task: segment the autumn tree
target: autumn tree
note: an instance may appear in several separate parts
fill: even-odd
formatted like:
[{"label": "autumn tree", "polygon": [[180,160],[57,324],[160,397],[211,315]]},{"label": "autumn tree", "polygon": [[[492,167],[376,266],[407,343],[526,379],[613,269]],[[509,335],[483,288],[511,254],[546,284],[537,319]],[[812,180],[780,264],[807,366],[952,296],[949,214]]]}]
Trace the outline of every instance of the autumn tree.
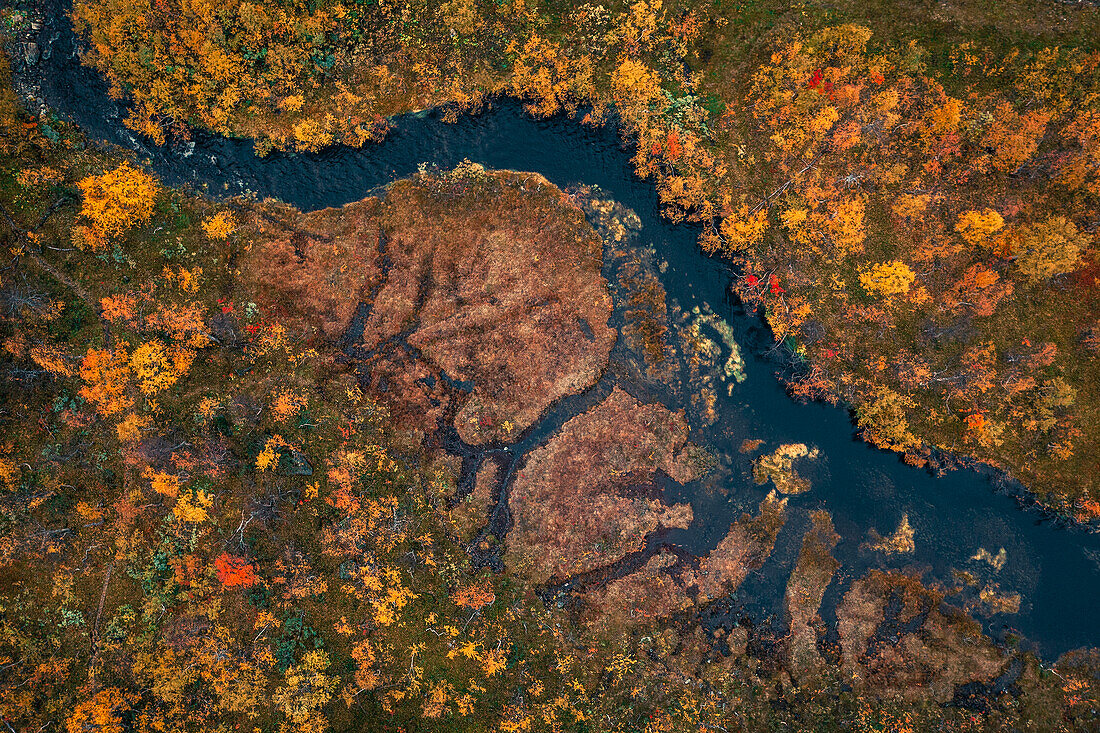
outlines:
[{"label": "autumn tree", "polygon": [[330,660],[325,652],[318,650],[306,652],[300,663],[286,669],[285,684],[276,690],[272,701],[286,720],[280,727],[281,733],[322,733],[329,729],[328,721],[323,714],[323,708],[328,703],[339,683],[339,678],[329,673]]},{"label": "autumn tree", "polygon": [[142,392],[149,396],[154,396],[173,385],[189,370],[195,354],[189,348],[169,347],[157,339],[140,344],[132,353],[130,359],[130,367]]},{"label": "autumn tree", "polygon": [[83,228],[80,233],[93,250],[102,247],[107,239],[121,236],[129,229],[149,221],[152,216],[160,185],[153,177],[127,163],[123,163],[110,172],[83,178],[78,184],[83,196],[81,215],[92,226]]},{"label": "autumn tree", "polygon": [[496,599],[490,582],[466,584],[456,590],[451,597],[455,604],[463,608],[478,610],[491,603]]},{"label": "autumn tree", "polygon": [[720,231],[725,249],[730,252],[740,251],[760,242],[763,238],[768,226],[767,212],[764,207],[760,207],[755,211],[750,210],[747,205],[742,205],[738,210],[722,220]]},{"label": "autumn tree", "polygon": [[302,409],[306,405],[307,401],[305,397],[291,390],[283,390],[276,394],[271,404],[271,409],[276,418],[281,421],[286,421],[298,414]]},{"label": "autumn tree", "polygon": [[[538,117],[547,117],[563,110],[575,112],[579,103],[594,97],[593,70],[590,59],[585,55],[574,59],[559,45],[536,34],[526,40],[514,64],[511,85],[514,92],[530,101],[527,110]],[[510,49],[517,50],[519,46],[514,41]]]},{"label": "autumn tree", "polygon": [[1065,132],[1072,144],[1057,174],[1057,181],[1071,189],[1088,191],[1095,196],[1100,196],[1100,111],[1081,109],[1071,120]]},{"label": "autumn tree", "polygon": [[66,722],[68,733],[123,733],[125,729],[122,716],[130,710],[137,696],[114,687],[109,687],[99,691],[76,706]]},{"label": "autumn tree", "polygon": [[1036,110],[1021,114],[1016,113],[1010,104],[1002,100],[994,109],[991,115],[991,123],[985,131],[981,141],[984,147],[991,150],[992,165],[995,169],[1007,173],[1014,173],[1030,160],[1037,150],[1039,142],[1045,132],[1051,117],[1050,113],[1044,110]]},{"label": "autumn tree", "polygon": [[206,219],[202,223],[202,227],[207,237],[213,240],[226,240],[229,236],[237,227],[237,223],[232,213],[228,211],[222,211]]},{"label": "autumn tree", "polygon": [[666,99],[657,73],[643,62],[628,58],[621,63],[612,74],[611,79],[613,97],[623,114],[629,117],[638,117],[656,106],[664,103]]},{"label": "autumn tree", "polygon": [[931,90],[928,108],[919,121],[921,138],[926,151],[938,157],[952,152],[959,141],[958,132],[962,120],[963,102],[945,94],[941,88]]},{"label": "autumn tree", "polygon": [[795,244],[809,248],[818,254],[845,257],[862,251],[866,235],[864,220],[866,212],[864,198],[856,196],[825,197],[823,191],[821,198],[811,202],[792,201],[792,206],[781,214],[780,219],[790,238]]},{"label": "autumn tree", "polygon": [[29,355],[36,364],[52,374],[61,377],[72,376],[73,370],[69,364],[69,353],[60,345],[44,343],[33,346],[29,351]]},{"label": "autumn tree", "polygon": [[226,588],[249,588],[256,584],[257,578],[253,567],[246,559],[223,553],[215,559],[214,565],[217,578]]},{"label": "autumn tree", "polygon": [[112,350],[89,348],[82,362],[79,373],[85,384],[80,390],[80,395],[87,401],[92,403],[101,414],[108,416],[127,410],[133,403],[133,399],[126,394],[129,382],[130,370],[130,359],[126,349],[120,346]]},{"label": "autumn tree", "polygon": [[900,451],[906,450],[918,444],[919,440],[910,431],[906,412],[916,406],[913,400],[886,387],[880,387],[873,395],[859,405],[856,411],[858,424],[870,441],[880,447]]},{"label": "autumn tree", "polygon": [[941,302],[944,307],[954,310],[967,305],[975,315],[987,317],[992,315],[999,303],[1013,293],[1013,287],[1011,283],[1003,281],[998,273],[986,266],[975,264],[966,269],[963,275],[949,291],[942,296]]},{"label": "autumn tree", "polygon": [[925,194],[901,194],[897,198],[892,206],[892,210],[899,218],[910,220],[916,220],[921,218],[927,210],[932,196]]},{"label": "autumn tree", "polygon": [[1018,270],[1033,283],[1075,270],[1088,241],[1088,235],[1079,232],[1075,224],[1064,216],[1053,216],[1043,222],[1025,225],[1014,231],[1011,240],[1011,252]]},{"label": "autumn tree", "polygon": [[886,297],[907,293],[915,279],[915,275],[907,264],[896,260],[888,262],[878,263],[860,273],[859,280],[862,287],[871,295]]},{"label": "autumn tree", "polygon": [[988,241],[990,236],[1001,230],[1005,224],[1002,216],[996,211],[988,208],[980,211],[970,209],[959,216],[954,228],[964,240],[972,246],[982,244]]}]

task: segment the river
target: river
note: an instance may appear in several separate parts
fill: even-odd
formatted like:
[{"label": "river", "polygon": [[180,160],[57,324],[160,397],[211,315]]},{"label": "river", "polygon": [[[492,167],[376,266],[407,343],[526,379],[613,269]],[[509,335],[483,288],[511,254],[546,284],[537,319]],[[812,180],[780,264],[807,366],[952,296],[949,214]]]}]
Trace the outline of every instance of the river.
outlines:
[{"label": "river", "polygon": [[[803,443],[820,449],[820,458],[800,464],[813,488],[790,499],[790,518],[769,561],[738,590],[738,600],[755,614],[781,620],[784,589],[812,509],[823,508],[832,514],[841,540],[835,553],[843,566],[826,594],[822,614],[827,620],[848,583],[871,567],[921,568],[928,579],[951,585],[952,569],[966,569],[1023,598],[1019,612],[982,619],[987,631],[998,639],[1015,632],[1047,660],[1080,646],[1100,646],[1100,535],[1062,526],[1017,497],[1021,487],[991,471],[954,470],[941,477],[903,464],[895,454],[873,448],[857,439],[848,411],[821,404],[799,404],[790,399],[774,375],[781,365],[772,354],[773,340],[764,324],[729,295],[730,272],[725,265],[702,254],[696,244],[698,228],[663,221],[653,185],[634,177],[626,150],[614,128],[587,128],[565,117],[531,120],[515,102],[496,102],[490,111],[446,125],[432,112],[397,117],[386,141],[360,149],[335,147],[316,154],[254,156],[251,143],[195,133],[190,143],[156,147],[122,126],[123,107],[109,98],[104,80],[78,62],[63,0],[50,0],[47,21],[40,34],[39,96],[60,115],[80,125],[91,138],[136,151],[167,184],[191,184],[218,195],[252,192],[310,210],[346,204],[389,182],[412,175],[424,161],[448,169],[466,159],[494,168],[539,172],[557,186],[592,185],[637,213],[643,224],[638,244],[654,248],[656,260],[668,263],[659,277],[670,298],[686,310],[708,307],[728,322],[745,355],[745,381],[718,392],[718,421],[706,426],[691,410],[693,440],[730,459],[717,488],[713,479],[688,485],[668,500],[692,502],[696,519],[691,529],[674,531],[665,539],[698,554],[712,549],[741,511],[754,509],[768,489],[752,482],[750,459],[737,451],[743,438],[763,439],[767,451],[782,443]],[[915,553],[888,557],[861,548],[872,528],[888,536],[905,512],[915,532]],[[981,547],[994,554],[1004,547],[1006,560],[999,572],[986,562],[970,559]],[[554,407],[546,424],[561,424]]]}]

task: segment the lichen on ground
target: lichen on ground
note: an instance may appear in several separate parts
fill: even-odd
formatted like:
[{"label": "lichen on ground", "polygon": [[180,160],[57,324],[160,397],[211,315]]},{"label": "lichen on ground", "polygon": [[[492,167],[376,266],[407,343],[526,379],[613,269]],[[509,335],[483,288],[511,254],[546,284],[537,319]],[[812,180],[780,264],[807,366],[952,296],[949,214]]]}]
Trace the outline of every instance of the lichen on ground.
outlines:
[{"label": "lichen on ground", "polygon": [[[874,688],[879,694],[893,695],[909,700],[929,699],[944,702],[952,698],[956,685],[994,679],[1008,663],[1005,656],[982,631],[980,625],[960,611],[942,605],[943,594],[922,585],[918,579],[900,573],[874,571],[852,584],[837,610],[839,639],[842,652],[842,669],[849,680],[860,689]],[[884,625],[896,624],[903,628],[909,623],[917,623],[916,631],[903,631],[895,642],[879,638],[879,631]],[[886,615],[888,607],[896,611],[889,619]],[[890,601],[897,601],[896,609]]]},{"label": "lichen on ground", "polygon": [[735,591],[751,571],[762,566],[772,552],[776,539],[786,520],[786,499],[779,499],[773,492],[764,498],[756,516],[745,514],[732,524],[728,532],[715,548],[702,557],[694,558],[683,552],[677,554],[661,552],[649,559],[641,568],[585,594],[585,617],[589,624],[616,627],[629,626],[666,618],[674,613],[704,604]]},{"label": "lichen on ground", "polygon": [[817,647],[818,633],[813,621],[820,620],[817,615],[826,589],[841,564],[831,554],[841,537],[836,533],[831,517],[825,511],[816,511],[811,514],[811,527],[805,534],[796,565],[788,581],[786,596],[786,608],[790,623],[790,635],[787,644],[787,660],[792,675],[800,681],[820,675],[824,661]]}]

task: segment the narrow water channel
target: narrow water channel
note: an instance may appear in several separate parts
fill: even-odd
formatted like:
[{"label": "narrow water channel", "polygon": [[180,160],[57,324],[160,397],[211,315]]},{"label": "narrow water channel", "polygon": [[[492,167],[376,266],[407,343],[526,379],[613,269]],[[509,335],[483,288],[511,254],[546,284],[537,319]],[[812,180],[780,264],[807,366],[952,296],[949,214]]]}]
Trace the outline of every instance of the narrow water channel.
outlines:
[{"label": "narrow water channel", "polygon": [[[385,142],[362,149],[336,147],[318,154],[253,156],[251,143],[195,133],[191,141],[157,148],[120,125],[124,110],[107,96],[105,83],[76,58],[64,0],[51,0],[55,6],[41,34],[40,96],[61,116],[78,123],[91,138],[136,150],[167,184],[191,184],[217,195],[249,192],[281,199],[305,210],[344,205],[389,182],[412,174],[425,162],[449,169],[466,158],[492,168],[538,172],[559,186],[592,185],[637,213],[643,225],[636,246],[653,247],[655,261],[667,263],[659,277],[669,297],[685,311],[708,308],[728,322],[745,355],[745,380],[718,392],[717,421],[707,426],[689,409],[694,441],[729,459],[717,478],[689,485],[667,501],[691,501],[696,519],[690,530],[678,530],[666,539],[698,554],[712,549],[741,511],[753,511],[768,489],[752,482],[750,458],[737,451],[744,439],[761,439],[766,451],[784,443],[802,443],[820,450],[819,458],[799,464],[812,489],[790,499],[790,518],[769,561],[738,590],[738,602],[758,613],[781,618],[784,588],[799,548],[809,509],[829,510],[842,537],[836,553],[843,566],[825,598],[823,613],[827,618],[847,583],[871,567],[926,568],[926,579],[952,584],[952,570],[965,570],[1022,597],[1019,613],[984,617],[985,629],[998,638],[1014,630],[1048,660],[1079,646],[1100,646],[1100,535],[1062,527],[1017,502],[1011,481],[975,471],[958,470],[941,477],[904,465],[896,456],[858,441],[847,411],[819,404],[803,405],[790,400],[774,376],[780,365],[770,354],[774,341],[760,320],[729,297],[729,272],[721,262],[704,256],[696,246],[697,228],[662,221],[653,185],[636,179],[615,129],[590,129],[568,119],[532,120],[513,102],[496,103],[489,112],[448,125],[430,113],[399,117]],[[861,547],[872,529],[889,536],[905,513],[915,531],[915,553],[888,557]],[[1005,549],[1003,568],[972,558],[982,547],[993,556]],[[552,410],[544,425],[562,424]]]}]

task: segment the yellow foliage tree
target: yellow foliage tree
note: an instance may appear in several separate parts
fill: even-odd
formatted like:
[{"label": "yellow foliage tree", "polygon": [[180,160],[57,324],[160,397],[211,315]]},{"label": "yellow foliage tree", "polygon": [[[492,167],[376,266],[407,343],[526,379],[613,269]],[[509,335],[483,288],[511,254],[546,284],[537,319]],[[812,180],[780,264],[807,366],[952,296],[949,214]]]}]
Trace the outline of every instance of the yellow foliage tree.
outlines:
[{"label": "yellow foliage tree", "polygon": [[323,733],[330,728],[322,710],[332,697],[339,681],[339,677],[325,673],[330,663],[326,652],[313,650],[304,654],[300,663],[292,666],[286,671],[285,684],[275,691],[272,702],[283,715],[286,721],[280,726],[280,733]]},{"label": "yellow foliage tree", "polygon": [[857,407],[858,426],[863,430],[866,438],[871,442],[880,447],[899,451],[903,451],[918,444],[918,440],[910,431],[906,415],[906,411],[914,407],[915,403],[909,398],[886,387],[880,387],[874,395]]},{"label": "yellow foliage tree", "polygon": [[272,470],[277,466],[280,450],[289,447],[288,443],[279,435],[273,435],[266,443],[264,448],[257,456],[255,464],[257,471],[264,472]]},{"label": "yellow foliage tree", "polygon": [[223,211],[215,215],[206,219],[202,223],[203,229],[207,237],[214,240],[226,240],[232,232],[236,229],[237,225],[236,221],[231,212]]},{"label": "yellow foliage tree", "polygon": [[817,253],[845,256],[861,251],[866,236],[864,223],[865,215],[865,204],[862,198],[854,196],[830,201],[825,206],[813,211],[797,206],[784,211],[779,218],[792,241],[797,245],[811,248]]},{"label": "yellow foliage tree", "polygon": [[858,197],[849,197],[833,203],[831,215],[825,216],[824,227],[839,252],[845,255],[861,250],[865,237],[864,219],[865,215],[865,205],[863,199]]},{"label": "yellow foliage tree", "polygon": [[138,386],[144,394],[151,396],[155,395],[175,384],[189,369],[194,357],[194,351],[177,347],[170,348],[157,339],[142,344],[135,349],[130,359],[130,366],[138,382]]},{"label": "yellow foliage tree", "polygon": [[649,110],[652,105],[665,102],[666,98],[660,84],[660,79],[656,72],[644,63],[627,58],[612,74],[611,80],[614,99],[623,114],[629,117],[637,117]]},{"label": "yellow foliage tree", "polygon": [[182,493],[178,498],[173,514],[177,520],[186,523],[200,523],[209,520],[208,510],[213,504],[213,497],[205,491],[198,489]]},{"label": "yellow foliage tree", "polygon": [[439,19],[441,23],[460,34],[467,35],[474,33],[481,19],[476,4],[471,0],[450,0],[439,6]]},{"label": "yellow foliage tree", "polygon": [[194,304],[173,306],[169,304],[158,306],[158,310],[146,319],[146,327],[163,331],[173,340],[183,343],[192,348],[201,348],[210,345],[211,341],[205,332],[205,324],[202,312],[198,306]]},{"label": "yellow foliage tree", "polygon": [[1075,224],[1063,216],[1054,216],[1041,223],[1027,225],[1014,232],[1011,241],[1011,251],[1019,271],[1031,281],[1036,282],[1058,275],[1072,272],[1076,267],[1080,257],[1088,242],[1088,235],[1079,233]]},{"label": "yellow foliage tree", "polygon": [[974,210],[967,211],[960,215],[955,226],[955,230],[968,244],[975,246],[984,242],[992,235],[1001,230],[1005,224],[1002,216],[996,211],[988,208],[980,211]]},{"label": "yellow foliage tree", "polygon": [[591,61],[586,55],[576,60],[571,59],[560,46],[535,34],[528,39],[514,65],[511,86],[515,93],[531,101],[527,106],[527,110],[536,116],[545,117],[555,114],[564,109],[571,112],[576,110],[578,103],[590,99],[595,92],[592,80],[593,71]]},{"label": "yellow foliage tree", "polygon": [[11,460],[0,455],[0,483],[10,490],[15,488],[20,478],[22,469]]},{"label": "yellow foliage tree", "polygon": [[333,143],[334,135],[317,119],[309,118],[300,122],[293,127],[293,134],[296,148],[300,150],[317,151]]},{"label": "yellow foliage tree", "polygon": [[908,265],[898,260],[888,262],[878,263],[860,273],[859,279],[861,286],[871,295],[887,297],[894,295],[907,293],[915,279],[915,275]]},{"label": "yellow foliage tree", "polygon": [[141,416],[131,413],[116,426],[116,431],[120,442],[130,444],[135,443],[140,439],[142,431],[148,428],[152,424],[152,419],[147,416]]},{"label": "yellow foliage tree", "polygon": [[740,251],[761,241],[768,227],[767,211],[762,208],[752,213],[747,205],[742,205],[736,212],[723,220],[720,229],[725,244],[725,248],[729,251]]},{"label": "yellow foliage tree", "polygon": [[84,197],[80,215],[91,224],[91,245],[103,244],[107,238],[120,236],[130,229],[151,220],[160,185],[153,177],[123,162],[118,168],[101,175],[86,177],[77,183]]},{"label": "yellow foliage tree", "polygon": [[926,140],[950,134],[957,130],[961,121],[963,107],[961,101],[945,96],[941,104],[931,108],[925,115],[922,133]]},{"label": "yellow foliage tree", "polygon": [[146,467],[142,475],[146,478],[150,480],[152,489],[159,494],[172,498],[176,498],[179,494],[180,488],[180,481],[178,476]]}]

